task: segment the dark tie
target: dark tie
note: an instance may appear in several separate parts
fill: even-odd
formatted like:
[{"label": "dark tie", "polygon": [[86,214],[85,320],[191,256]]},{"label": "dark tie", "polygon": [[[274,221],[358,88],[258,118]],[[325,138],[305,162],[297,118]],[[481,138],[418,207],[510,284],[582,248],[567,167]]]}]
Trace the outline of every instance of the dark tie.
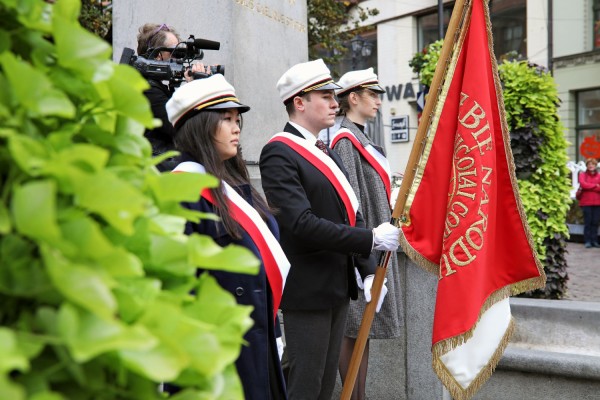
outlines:
[{"label": "dark tie", "polygon": [[327,147],[323,141],[319,139],[318,138],[315,144],[317,147],[327,155],[328,155],[328,151]]}]

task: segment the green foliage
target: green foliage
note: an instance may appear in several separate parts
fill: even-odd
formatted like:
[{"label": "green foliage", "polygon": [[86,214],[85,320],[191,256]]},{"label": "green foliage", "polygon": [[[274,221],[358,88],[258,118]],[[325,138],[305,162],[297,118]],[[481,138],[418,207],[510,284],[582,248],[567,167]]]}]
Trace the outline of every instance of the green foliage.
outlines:
[{"label": "green foliage", "polygon": [[81,11],[79,17],[79,21],[84,28],[102,38],[106,38],[112,26],[112,1],[85,0],[81,0]]},{"label": "green foliage", "polygon": [[412,68],[413,72],[418,73],[420,82],[427,86],[430,86],[434,75],[438,58],[439,60],[443,40],[438,40],[425,47],[421,52],[416,53],[409,62],[409,66]]},{"label": "green foliage", "polygon": [[[559,102],[557,90],[551,75],[534,65],[523,62],[506,60],[499,67],[500,80],[503,86],[503,97],[520,194],[538,254],[544,266],[547,277],[547,288],[527,294],[528,296],[555,299],[565,297],[567,277],[565,251],[568,234],[566,219],[571,204],[569,172],[566,166],[567,160],[566,150],[568,145],[564,137],[563,128],[557,113]],[[422,83],[430,86],[439,57],[442,41],[431,44],[424,52],[416,54],[410,62],[414,72],[418,72]]]},{"label": "green foliage", "polygon": [[79,0],[61,0],[56,2],[0,0],[0,86],[0,322],[0,398],[13,400],[108,399],[157,399],[165,397],[156,390],[159,382],[174,382],[184,390],[174,398],[199,399],[240,398],[244,397],[233,365],[243,342],[243,336],[252,324],[249,307],[241,306],[208,275],[195,278],[195,265],[256,274],[258,262],[247,249],[233,246],[221,248],[209,238],[200,235],[186,236],[182,234],[186,219],[198,220],[201,216],[180,206],[181,201],[195,201],[203,188],[218,184],[212,176],[196,174],[158,174],[149,144],[143,137],[144,128],[153,126],[153,118],[143,93],[148,83],[131,67],[110,62],[110,46],[78,25]]},{"label": "green foliage", "polygon": [[500,77],[503,85],[504,100],[508,125],[511,132],[511,146],[513,151],[521,196],[539,255],[543,257],[547,279],[546,288],[533,292],[532,296],[555,299],[560,299],[566,294],[567,266],[564,254],[568,232],[566,218],[571,203],[570,194],[570,173],[566,165],[568,161],[566,151],[568,145],[557,112],[559,101],[557,90],[552,76],[541,68],[526,62],[506,61],[499,66]]},{"label": "green foliage", "polygon": [[[333,65],[339,62],[348,50],[345,45],[352,37],[364,31],[359,24],[364,21],[370,16],[378,15],[379,11],[375,9],[364,8],[355,4],[355,1],[324,0],[308,0],[307,4],[308,24],[308,37],[309,59],[312,60],[322,57],[325,63],[329,65]],[[356,7],[356,17],[350,16],[349,11],[351,7]],[[328,56],[321,56],[324,49]],[[342,27],[347,27],[350,29],[342,29]]]}]

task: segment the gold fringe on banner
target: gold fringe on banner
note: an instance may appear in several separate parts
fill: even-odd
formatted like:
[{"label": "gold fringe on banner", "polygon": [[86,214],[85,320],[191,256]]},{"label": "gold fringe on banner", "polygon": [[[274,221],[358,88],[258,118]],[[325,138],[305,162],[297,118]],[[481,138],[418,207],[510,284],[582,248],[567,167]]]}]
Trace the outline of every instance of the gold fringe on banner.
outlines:
[{"label": "gold fringe on banner", "polygon": [[438,357],[434,355],[433,365],[433,369],[443,384],[451,394],[454,400],[468,400],[472,398],[486,381],[490,378],[502,356],[514,331],[514,319],[511,318],[509,325],[499,345],[486,366],[482,368],[478,375],[467,388],[463,388],[455,379]]},{"label": "gold fringe on banner", "polygon": [[410,243],[406,240],[405,236],[401,234],[400,237],[400,245],[403,250],[410,259],[417,265],[427,271],[438,276],[439,274],[439,264],[434,263],[429,260],[421,255],[418,251],[413,248]]}]

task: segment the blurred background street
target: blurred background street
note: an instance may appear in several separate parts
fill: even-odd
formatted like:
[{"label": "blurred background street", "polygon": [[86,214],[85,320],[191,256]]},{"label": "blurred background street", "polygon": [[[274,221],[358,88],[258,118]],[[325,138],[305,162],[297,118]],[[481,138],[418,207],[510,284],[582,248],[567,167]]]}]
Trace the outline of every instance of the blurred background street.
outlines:
[{"label": "blurred background street", "polygon": [[569,278],[567,285],[568,289],[565,300],[591,301],[600,302],[600,248],[585,248],[583,243],[571,242],[567,242],[567,246],[568,254],[566,255],[568,267],[567,271]]}]

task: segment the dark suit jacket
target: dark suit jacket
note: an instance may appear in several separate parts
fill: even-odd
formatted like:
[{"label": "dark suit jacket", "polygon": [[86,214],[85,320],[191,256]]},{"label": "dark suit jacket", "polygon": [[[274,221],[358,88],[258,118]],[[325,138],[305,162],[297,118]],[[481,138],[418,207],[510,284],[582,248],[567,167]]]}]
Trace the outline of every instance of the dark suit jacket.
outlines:
[{"label": "dark suit jacket", "polygon": [[[236,362],[236,367],[244,389],[244,399],[249,400],[260,400],[269,399],[274,400],[269,392],[270,386],[280,394],[274,399],[286,399],[285,383],[277,353],[276,336],[281,336],[278,320],[274,322],[273,313],[273,307],[271,291],[259,250],[249,235],[242,228],[240,232],[242,237],[238,240],[231,237],[220,222],[203,219],[200,223],[186,222],[185,234],[199,233],[210,236],[222,247],[232,244],[240,245],[249,249],[261,262],[260,269],[257,275],[242,274],[216,270],[208,270],[198,269],[198,274],[206,272],[215,277],[220,286],[234,295],[238,304],[251,305],[254,309],[251,315],[254,324],[244,337],[248,344],[242,347],[240,355]],[[213,205],[203,198],[193,203],[183,203],[184,207],[204,213],[214,213]],[[233,188],[252,206],[251,188],[249,184],[243,184]],[[277,239],[279,234],[277,223],[269,213],[266,224]],[[179,161],[195,161],[184,153]],[[269,368],[274,369],[270,379]]]},{"label": "dark suit jacket", "polygon": [[[324,175],[305,159],[288,146],[280,142],[268,143],[263,149],[260,158],[260,166],[262,185],[269,204],[278,210],[276,218],[280,227],[282,247],[291,264],[281,304],[281,309],[307,310],[331,308],[350,298],[356,298],[358,292],[354,271],[355,264],[363,277],[375,272],[376,260],[369,257],[372,247],[372,231],[364,228],[364,222],[361,216],[357,215],[356,227],[349,226],[346,211],[334,188]],[[345,174],[346,173],[339,157],[334,151],[330,150],[330,156]],[[287,124],[284,131],[303,137],[292,125]]]}]

